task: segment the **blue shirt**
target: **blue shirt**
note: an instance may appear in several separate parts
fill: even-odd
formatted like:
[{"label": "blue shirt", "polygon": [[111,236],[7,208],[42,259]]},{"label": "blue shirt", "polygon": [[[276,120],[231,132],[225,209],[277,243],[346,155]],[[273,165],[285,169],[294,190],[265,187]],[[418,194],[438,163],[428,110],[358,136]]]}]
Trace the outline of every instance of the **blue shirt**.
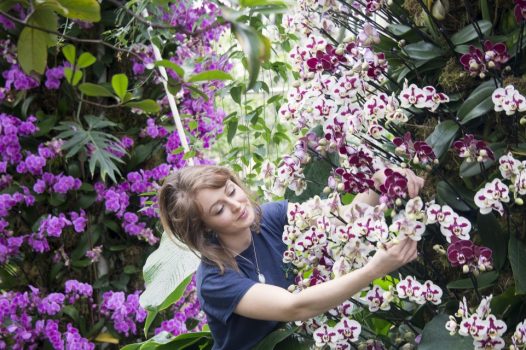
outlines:
[{"label": "blue shirt", "polygon": [[[241,253],[248,261],[238,256],[236,259],[240,272],[226,267],[224,275],[220,275],[220,271],[217,266],[203,262],[198,267],[196,275],[196,284],[198,298],[207,317],[209,326],[214,340],[213,350],[239,350],[250,349],[276,328],[279,322],[257,320],[241,316],[233,312],[241,299],[245,294],[258,280],[253,246],[251,245]],[[260,224],[261,229],[259,234],[252,234],[260,270],[265,277],[266,283],[286,288],[293,283],[293,277],[290,272],[288,280],[285,274],[282,258],[286,247],[282,240],[283,229],[287,222],[287,201],[262,204],[262,216]]]}]

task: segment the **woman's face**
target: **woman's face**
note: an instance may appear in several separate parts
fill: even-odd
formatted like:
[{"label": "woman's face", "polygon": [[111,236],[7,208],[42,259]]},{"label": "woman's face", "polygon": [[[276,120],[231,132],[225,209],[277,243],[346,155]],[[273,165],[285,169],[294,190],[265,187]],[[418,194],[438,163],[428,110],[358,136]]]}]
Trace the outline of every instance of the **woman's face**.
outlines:
[{"label": "woman's face", "polygon": [[206,226],[215,232],[219,235],[228,235],[239,234],[246,230],[250,230],[250,227],[255,219],[255,213],[251,203],[246,193],[232,181],[229,179],[223,187],[216,189],[204,189],[199,191],[196,196],[196,200],[201,206],[203,210],[203,215],[202,219]]}]

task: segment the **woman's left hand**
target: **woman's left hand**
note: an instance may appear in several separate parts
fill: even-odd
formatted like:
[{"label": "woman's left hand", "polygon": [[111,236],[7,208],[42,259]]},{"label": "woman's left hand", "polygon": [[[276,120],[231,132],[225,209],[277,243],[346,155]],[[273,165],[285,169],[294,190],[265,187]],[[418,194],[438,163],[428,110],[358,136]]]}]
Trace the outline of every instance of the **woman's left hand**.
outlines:
[{"label": "woman's left hand", "polygon": [[405,176],[408,181],[407,185],[408,189],[408,193],[410,198],[413,198],[417,196],[423,187],[425,182],[424,178],[417,176],[411,169],[405,168],[399,168],[393,168],[393,171],[394,170]]},{"label": "woman's left hand", "polygon": [[[408,181],[407,185],[409,197],[412,198],[416,197],[423,187],[425,180],[421,177],[417,176],[411,169],[398,167],[399,166],[390,166],[389,168],[399,173],[405,177]],[[373,179],[377,188],[384,183],[385,179],[384,169],[378,171],[373,175]]]}]

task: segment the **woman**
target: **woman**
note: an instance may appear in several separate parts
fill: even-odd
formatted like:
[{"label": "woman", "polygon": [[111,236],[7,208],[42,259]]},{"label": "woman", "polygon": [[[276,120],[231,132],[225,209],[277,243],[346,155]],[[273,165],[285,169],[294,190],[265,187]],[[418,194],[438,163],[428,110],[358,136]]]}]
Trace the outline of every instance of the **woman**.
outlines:
[{"label": "woman", "polygon": [[[287,289],[292,283],[292,277],[283,270],[282,257],[286,247],[282,240],[283,229],[287,222],[287,201],[268,203],[260,207],[248,196],[248,192],[234,174],[226,168],[218,166],[196,166],[184,168],[167,177],[159,193],[159,203],[161,219],[164,229],[170,234],[187,244],[190,249],[200,256],[202,261],[197,271],[196,278],[197,291],[201,306],[207,316],[210,329],[214,339],[214,349],[250,349],[277,327],[280,321],[306,320],[337,306],[367,286],[375,279],[383,276],[416,258],[416,241],[405,240],[384,250],[379,250],[364,267],[333,280],[313,286],[298,293],[290,293]],[[415,196],[423,185],[423,180],[406,170],[410,197]],[[375,205],[379,197],[371,191],[356,196],[353,203],[360,202]],[[375,177],[382,177],[379,172]]]}]

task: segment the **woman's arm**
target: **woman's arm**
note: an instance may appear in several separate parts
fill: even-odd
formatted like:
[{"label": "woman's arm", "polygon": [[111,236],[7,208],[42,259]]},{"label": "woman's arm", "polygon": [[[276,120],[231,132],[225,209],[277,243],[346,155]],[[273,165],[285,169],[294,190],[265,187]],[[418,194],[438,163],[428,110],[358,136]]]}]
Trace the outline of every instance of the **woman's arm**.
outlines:
[{"label": "woman's arm", "polygon": [[386,250],[378,250],[371,260],[364,267],[351,272],[341,277],[308,288],[298,293],[291,293],[281,287],[263,284],[256,284],[249,289],[238,304],[234,312],[243,316],[255,319],[282,321],[304,320],[318,315],[341,304],[364,288],[375,279],[381,277],[415,259],[417,254],[415,241],[407,239],[398,244],[389,246]]}]

